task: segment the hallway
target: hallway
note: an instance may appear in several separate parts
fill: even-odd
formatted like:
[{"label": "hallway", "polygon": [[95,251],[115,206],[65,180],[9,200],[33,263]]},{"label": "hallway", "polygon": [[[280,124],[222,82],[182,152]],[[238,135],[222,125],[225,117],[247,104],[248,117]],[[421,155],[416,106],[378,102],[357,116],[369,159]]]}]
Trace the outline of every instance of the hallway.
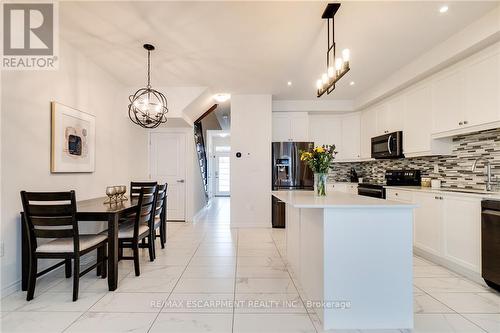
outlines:
[{"label": "hallway", "polygon": [[218,197],[214,196],[210,200],[206,207],[201,211],[195,219],[195,223],[202,223],[209,222],[210,224],[225,225],[225,224],[229,225],[230,221],[230,204],[231,198],[228,196],[222,196]]}]

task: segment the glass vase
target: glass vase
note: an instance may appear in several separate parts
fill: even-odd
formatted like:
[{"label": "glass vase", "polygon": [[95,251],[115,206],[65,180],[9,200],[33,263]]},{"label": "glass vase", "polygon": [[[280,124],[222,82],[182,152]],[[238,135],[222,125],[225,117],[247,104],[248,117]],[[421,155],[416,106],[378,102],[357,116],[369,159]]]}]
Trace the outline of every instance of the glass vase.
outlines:
[{"label": "glass vase", "polygon": [[316,197],[325,197],[327,194],[327,185],[326,187],[327,179],[327,173],[314,173],[314,192]]}]

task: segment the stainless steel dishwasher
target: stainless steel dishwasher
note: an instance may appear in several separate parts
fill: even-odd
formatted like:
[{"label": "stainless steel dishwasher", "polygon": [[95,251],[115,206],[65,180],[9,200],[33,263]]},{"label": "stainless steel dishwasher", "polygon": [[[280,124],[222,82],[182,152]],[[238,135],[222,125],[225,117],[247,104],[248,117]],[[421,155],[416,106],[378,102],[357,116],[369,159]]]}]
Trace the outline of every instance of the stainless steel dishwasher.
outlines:
[{"label": "stainless steel dishwasher", "polygon": [[500,292],[500,201],[488,200],[482,201],[482,221],[481,225],[482,255],[482,276],[488,286]]}]

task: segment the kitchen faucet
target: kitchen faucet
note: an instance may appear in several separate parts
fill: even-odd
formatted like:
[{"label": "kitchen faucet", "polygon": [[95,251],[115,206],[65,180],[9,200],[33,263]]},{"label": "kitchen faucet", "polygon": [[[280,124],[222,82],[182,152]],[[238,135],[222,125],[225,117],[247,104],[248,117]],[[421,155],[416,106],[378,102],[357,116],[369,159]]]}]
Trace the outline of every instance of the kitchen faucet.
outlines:
[{"label": "kitchen faucet", "polygon": [[485,162],[487,176],[486,191],[492,191],[492,180],[491,169],[491,165],[489,160],[484,158],[485,157],[480,157],[475,160],[472,166],[472,172],[474,172],[476,168],[477,163],[481,160]]}]

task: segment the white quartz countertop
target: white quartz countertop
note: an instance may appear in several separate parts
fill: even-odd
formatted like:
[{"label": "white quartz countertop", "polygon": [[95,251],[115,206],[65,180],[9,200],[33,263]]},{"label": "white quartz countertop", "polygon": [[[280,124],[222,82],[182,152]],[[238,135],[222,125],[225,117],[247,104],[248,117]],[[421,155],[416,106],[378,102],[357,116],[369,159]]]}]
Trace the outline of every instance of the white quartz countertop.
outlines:
[{"label": "white quartz countertop", "polygon": [[495,200],[500,200],[500,192],[494,192],[478,191],[463,189],[463,192],[457,191],[462,189],[458,189],[446,190],[446,188],[436,188],[413,186],[383,186],[387,189],[399,190],[415,192],[431,193],[468,197]]},{"label": "white quartz countertop", "polygon": [[381,199],[340,192],[329,193],[326,197],[319,198],[315,197],[313,191],[271,191],[272,195],[295,208],[415,208],[416,205]]}]

